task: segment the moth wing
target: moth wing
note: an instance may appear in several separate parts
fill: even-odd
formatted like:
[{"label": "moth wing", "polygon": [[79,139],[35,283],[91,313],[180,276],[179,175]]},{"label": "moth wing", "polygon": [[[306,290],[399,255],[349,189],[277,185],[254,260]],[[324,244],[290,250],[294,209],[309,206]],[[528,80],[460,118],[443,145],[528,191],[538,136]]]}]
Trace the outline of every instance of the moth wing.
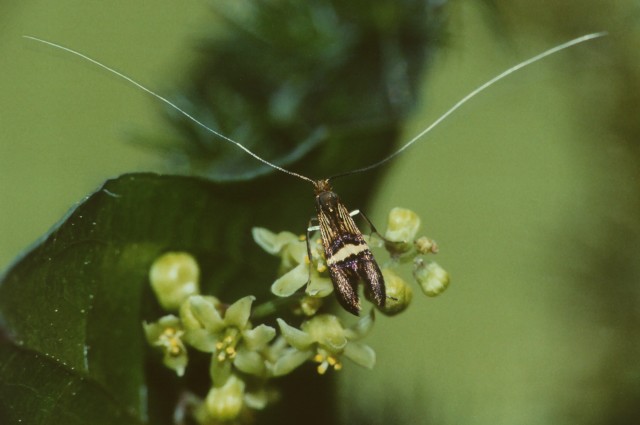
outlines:
[{"label": "moth wing", "polygon": [[381,272],[371,252],[368,249],[360,262],[360,276],[364,283],[365,296],[379,307],[385,307],[386,295],[384,280]]},{"label": "moth wing", "polygon": [[361,310],[360,301],[357,294],[357,286],[358,280],[350,268],[346,267],[339,267],[334,265],[329,267],[329,273],[335,288],[335,293],[338,300],[342,307],[349,312],[357,316]]}]

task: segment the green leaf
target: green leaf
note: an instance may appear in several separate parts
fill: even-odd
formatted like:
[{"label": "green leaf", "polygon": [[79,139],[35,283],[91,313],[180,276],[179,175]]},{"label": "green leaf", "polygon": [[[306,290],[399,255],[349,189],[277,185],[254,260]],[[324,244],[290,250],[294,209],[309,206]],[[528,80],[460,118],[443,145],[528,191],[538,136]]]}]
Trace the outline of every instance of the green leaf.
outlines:
[{"label": "green leaf", "polygon": [[48,424],[83,425],[87,424],[98,425],[138,425],[143,423],[135,410],[126,408],[116,400],[97,383],[54,359],[20,347],[3,344],[0,348],[0,418],[3,424]]},{"label": "green leaf", "polygon": [[[238,254],[243,239],[234,235],[224,218],[228,213],[240,218],[246,206],[223,196],[231,190],[194,178],[161,176],[150,174],[131,174],[106,182],[104,186],[71,211],[68,216],[7,272],[0,283],[0,321],[10,342],[3,342],[0,372],[0,394],[14,394],[12,388],[17,385],[38,386],[38,392],[24,391],[10,398],[0,397],[0,412],[7,409],[13,416],[28,419],[27,423],[66,423],[57,418],[61,393],[74,388],[91,402],[82,406],[71,403],[65,405],[68,415],[89,415],[86,405],[106,405],[92,413],[96,416],[115,417],[125,411],[133,422],[146,419],[144,359],[146,343],[142,331],[142,318],[157,319],[157,305],[148,282],[148,271],[155,258],[167,251],[184,250],[195,256],[202,268],[205,291],[224,291],[223,283],[258,280],[252,266],[240,267]],[[251,292],[251,286],[244,286],[243,292]],[[36,385],[45,380],[47,385]]]}]

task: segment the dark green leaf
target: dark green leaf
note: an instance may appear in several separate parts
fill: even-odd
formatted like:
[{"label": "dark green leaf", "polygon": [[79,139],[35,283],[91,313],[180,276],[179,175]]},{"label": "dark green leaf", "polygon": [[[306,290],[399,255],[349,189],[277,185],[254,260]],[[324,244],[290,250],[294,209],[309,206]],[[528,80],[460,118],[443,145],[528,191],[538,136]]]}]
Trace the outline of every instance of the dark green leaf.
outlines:
[{"label": "dark green leaf", "polygon": [[125,425],[139,425],[143,422],[137,418],[137,412],[131,409],[127,410],[98,384],[52,358],[14,346],[0,345],[0,407],[0,419],[3,424],[21,424],[110,425],[114,424]]},{"label": "dark green leaf", "polygon": [[[91,407],[107,399],[113,408],[112,416],[126,411],[132,421],[146,418],[144,362],[145,344],[141,328],[143,314],[153,314],[154,299],[148,287],[147,274],[150,265],[157,256],[166,251],[185,250],[196,257],[204,270],[204,287],[211,292],[215,286],[217,294],[224,291],[223,286],[256,281],[255,268],[249,265],[240,266],[243,238],[237,235],[240,218],[247,209],[246,204],[237,199],[241,191],[222,188],[195,178],[134,174],[109,181],[77,207],[46,237],[8,271],[0,284],[0,316],[10,343],[5,343],[0,371],[0,392],[11,393],[14,385],[38,388],[38,393],[24,391],[10,399],[0,397],[0,411],[8,411],[15,417],[31,417],[28,423],[65,423],[59,420],[58,394],[70,388],[91,400]],[[87,414],[86,408],[70,402],[64,406],[70,416]],[[224,218],[236,217],[236,226],[230,225]],[[37,412],[23,409],[27,406],[39,406]],[[238,292],[251,293],[251,286],[246,286]],[[98,417],[105,409],[96,409],[93,413]],[[39,385],[39,381],[48,381],[48,385]]]}]

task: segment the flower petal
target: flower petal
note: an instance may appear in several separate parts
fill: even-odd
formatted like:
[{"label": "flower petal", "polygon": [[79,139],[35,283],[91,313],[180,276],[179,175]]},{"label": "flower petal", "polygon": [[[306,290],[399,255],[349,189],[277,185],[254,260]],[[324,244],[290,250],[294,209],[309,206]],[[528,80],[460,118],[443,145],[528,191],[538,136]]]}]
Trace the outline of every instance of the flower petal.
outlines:
[{"label": "flower petal", "polygon": [[305,291],[309,295],[313,297],[323,298],[329,295],[333,292],[333,285],[331,279],[321,277],[312,273],[310,282]]},{"label": "flower petal", "polygon": [[313,353],[313,350],[300,351],[294,348],[291,348],[284,353],[281,357],[279,357],[274,366],[272,372],[274,376],[282,376],[288,374],[312,357]]},{"label": "flower petal", "polygon": [[188,362],[188,356],[186,350],[183,346],[181,352],[178,356],[165,351],[163,358],[163,364],[170,369],[174,370],[178,376],[183,376]]},{"label": "flower petal", "polygon": [[251,311],[252,302],[256,299],[254,296],[246,296],[233,303],[226,311],[224,320],[226,325],[235,327],[241,330],[247,326]]},{"label": "flower petal", "polygon": [[232,363],[229,361],[219,361],[215,353],[211,358],[209,373],[214,387],[219,387],[224,385],[227,381],[231,375],[231,369]]},{"label": "flower petal", "polygon": [[186,323],[192,329],[197,326],[208,330],[214,333],[220,332],[224,327],[224,323],[214,303],[215,298],[196,295],[190,297],[183,305],[180,312]]},{"label": "flower petal", "polygon": [[276,280],[271,287],[271,292],[275,295],[281,297],[287,297],[292,295],[299,289],[307,283],[309,276],[308,265],[302,263],[297,266]]},{"label": "flower petal", "polygon": [[306,244],[307,243],[303,241],[297,240],[293,242],[286,245],[281,253],[282,261],[282,266],[286,269],[291,268],[299,264],[305,264],[308,254]]},{"label": "flower petal", "polygon": [[268,344],[276,335],[276,331],[273,327],[262,324],[253,329],[249,330],[243,332],[243,339],[248,349],[253,350],[258,350],[262,348]]},{"label": "flower petal", "polygon": [[298,237],[294,234],[289,232],[283,232],[276,234],[267,229],[259,227],[254,227],[252,230],[252,235],[255,242],[267,252],[273,255],[279,254],[283,247],[287,244],[293,241],[297,241]]},{"label": "flower petal", "polygon": [[233,363],[236,368],[242,372],[260,377],[265,375],[266,370],[264,358],[256,351],[242,350],[237,352],[236,356],[234,359]]},{"label": "flower petal", "polygon": [[305,350],[311,346],[315,342],[311,335],[287,324],[284,320],[278,318],[277,321],[281,331],[282,335],[289,344],[297,349],[301,350]]},{"label": "flower petal", "polygon": [[369,313],[361,317],[354,325],[350,327],[345,330],[345,335],[348,340],[352,341],[361,339],[367,335],[373,327],[375,320],[375,310],[371,309]]},{"label": "flower petal", "polygon": [[186,331],[183,338],[186,343],[196,349],[203,352],[212,353],[216,350],[216,343],[219,341],[216,335],[207,330],[203,329],[194,329]]},{"label": "flower petal", "polygon": [[371,369],[374,367],[376,359],[375,351],[370,347],[364,344],[356,342],[351,342],[345,347],[343,355],[351,360],[357,364],[366,368]]},{"label": "flower petal", "polygon": [[264,409],[267,405],[269,401],[269,394],[265,389],[261,389],[258,391],[249,393],[245,393],[244,400],[247,406],[251,408],[256,410],[260,410]]}]

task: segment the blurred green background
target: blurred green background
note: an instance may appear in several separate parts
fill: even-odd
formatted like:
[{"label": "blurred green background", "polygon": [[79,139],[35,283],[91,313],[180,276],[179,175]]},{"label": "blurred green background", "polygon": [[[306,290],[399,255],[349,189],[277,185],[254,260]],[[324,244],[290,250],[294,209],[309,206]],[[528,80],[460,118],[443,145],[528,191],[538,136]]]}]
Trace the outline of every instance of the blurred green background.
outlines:
[{"label": "blurred green background", "polygon": [[[466,93],[504,69],[551,46],[587,32],[609,30],[612,36],[567,51],[513,76],[486,92],[431,133],[428,138],[392,163],[369,216],[382,228],[388,208],[401,205],[421,213],[425,233],[439,241],[442,250],[437,259],[453,276],[452,288],[434,301],[419,296],[409,312],[392,320],[381,319],[370,340],[379,357],[373,373],[349,365],[339,375],[343,422],[354,423],[363,415],[382,423],[491,424],[543,424],[640,423],[640,326],[639,203],[638,102],[640,77],[638,3],[495,1],[491,3],[464,1],[449,3],[449,37],[425,78],[424,101],[404,132],[408,140]],[[162,158],[129,142],[133,133],[157,132],[165,123],[153,101],[119,80],[82,61],[20,38],[24,33],[66,44],[108,63],[160,91],[172,91],[193,59],[192,43],[210,33],[213,19],[205,2],[103,2],[66,0],[54,2],[4,2],[0,25],[0,103],[0,200],[0,265],[3,269],[68,210],[107,177],[138,170],[163,170]]]}]

